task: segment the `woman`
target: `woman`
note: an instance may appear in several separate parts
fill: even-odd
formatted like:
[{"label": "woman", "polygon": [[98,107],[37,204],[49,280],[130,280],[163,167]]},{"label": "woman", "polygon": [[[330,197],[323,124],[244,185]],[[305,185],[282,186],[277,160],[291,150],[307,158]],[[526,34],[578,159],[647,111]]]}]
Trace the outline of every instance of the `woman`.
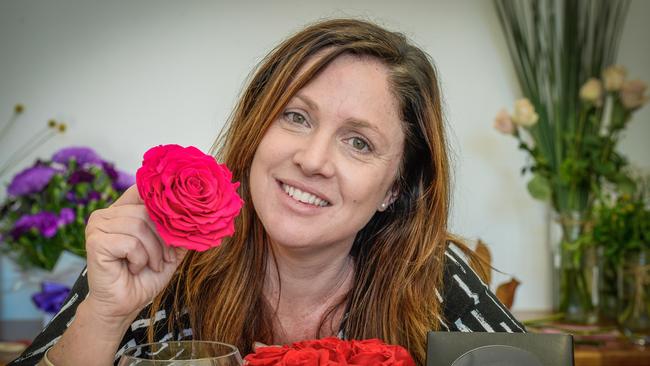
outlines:
[{"label": "woman", "polygon": [[425,361],[426,332],[433,329],[471,331],[523,331],[523,327],[510,315],[448,244],[456,241],[446,228],[449,205],[449,170],[437,78],[428,56],[399,35],[367,22],[343,19],[320,22],[306,28],[279,45],[263,62],[245,90],[231,118],[229,127],[215,146],[216,156],[230,167],[246,204],[236,223],[236,234],[218,248],[201,253],[172,249],[162,244],[133,186],[112,207],[92,213],[86,232],[88,259],[87,279],[83,273],[63,310],[16,364],[33,364],[51,347],[46,358],[54,365],[108,365],[127,347],[153,340],[190,338],[217,340],[237,345],[243,354],[251,353],[254,342],[277,344],[335,335],[352,339],[378,337],[389,343],[404,345],[420,365]]}]

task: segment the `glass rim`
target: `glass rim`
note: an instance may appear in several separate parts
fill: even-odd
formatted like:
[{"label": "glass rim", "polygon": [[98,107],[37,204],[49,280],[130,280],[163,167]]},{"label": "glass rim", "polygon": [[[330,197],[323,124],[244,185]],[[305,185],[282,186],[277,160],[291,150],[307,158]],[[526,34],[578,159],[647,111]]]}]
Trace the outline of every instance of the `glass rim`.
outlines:
[{"label": "glass rim", "polygon": [[[126,357],[137,360],[147,360],[137,356],[129,355],[128,356],[128,352],[139,348],[146,347],[157,344],[167,343],[186,344],[199,343],[204,344],[224,346],[230,349],[229,353],[218,356],[212,357],[206,357],[195,359],[190,360],[193,361],[199,361],[225,357],[236,356],[238,353],[241,358],[241,356],[237,347],[231,344],[222,342],[214,341],[192,340],[169,340],[167,341],[162,341],[147,343],[142,344],[129,347],[122,353],[121,357]],[[185,361],[183,360],[173,360],[176,361]]]}]

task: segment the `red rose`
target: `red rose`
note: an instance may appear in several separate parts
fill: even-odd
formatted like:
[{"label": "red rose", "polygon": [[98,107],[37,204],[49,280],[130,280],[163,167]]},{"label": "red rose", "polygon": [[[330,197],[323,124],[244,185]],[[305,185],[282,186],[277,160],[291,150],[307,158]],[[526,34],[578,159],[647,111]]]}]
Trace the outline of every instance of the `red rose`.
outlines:
[{"label": "red rose", "polygon": [[308,348],[329,350],[332,359],[341,359],[339,358],[347,359],[350,355],[352,351],[351,347],[350,342],[334,337],[323,338],[323,339],[303,341],[294,343],[293,347],[297,349]]},{"label": "red rose", "polygon": [[290,349],[285,355],[282,360],[278,365],[287,366],[333,366],[342,365],[337,362],[330,359],[330,355],[328,351],[323,349],[319,350],[311,348],[304,348],[299,350],[295,349]]},{"label": "red rose", "polygon": [[267,346],[265,347],[258,347],[253,355],[251,354],[245,357],[246,365],[253,366],[270,366],[279,365],[281,361],[285,355],[290,349],[289,347]]},{"label": "red rose", "polygon": [[313,340],[298,342],[280,347],[274,346],[257,348],[255,353],[246,356],[247,365],[256,366],[336,366],[351,365],[415,366],[415,363],[407,351],[400,346],[388,345],[377,339],[373,339],[361,341],[347,341],[331,337],[318,340]]},{"label": "red rose", "polygon": [[414,366],[415,364],[409,353],[402,347],[394,345],[388,345],[377,339],[370,339],[359,341],[351,341],[352,355],[348,360],[350,365],[380,365],[385,366],[389,365],[402,366]]},{"label": "red rose", "polygon": [[220,244],[223,237],[230,236],[234,233],[234,219],[239,214],[243,202],[235,191],[240,184],[231,182],[232,175],[225,165],[218,164],[214,158],[191,146],[186,148],[178,145],[162,145],[149,149],[144,155],[142,166],[136,173],[136,181],[139,193],[161,237],[168,245],[203,251]]}]

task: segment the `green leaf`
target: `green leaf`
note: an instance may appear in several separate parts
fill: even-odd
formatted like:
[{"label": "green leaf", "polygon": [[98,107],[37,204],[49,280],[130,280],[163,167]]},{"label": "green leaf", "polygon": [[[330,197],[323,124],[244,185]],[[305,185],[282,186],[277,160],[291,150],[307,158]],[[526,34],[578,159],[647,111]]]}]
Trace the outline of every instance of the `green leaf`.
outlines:
[{"label": "green leaf", "polygon": [[528,182],[527,187],[529,192],[533,198],[544,201],[549,200],[551,196],[551,189],[549,181],[545,177],[535,174],[532,179]]},{"label": "green leaf", "polygon": [[619,174],[621,175],[618,175],[615,182],[617,187],[617,191],[623,194],[633,195],[636,191],[636,183],[629,177],[623,174]]}]

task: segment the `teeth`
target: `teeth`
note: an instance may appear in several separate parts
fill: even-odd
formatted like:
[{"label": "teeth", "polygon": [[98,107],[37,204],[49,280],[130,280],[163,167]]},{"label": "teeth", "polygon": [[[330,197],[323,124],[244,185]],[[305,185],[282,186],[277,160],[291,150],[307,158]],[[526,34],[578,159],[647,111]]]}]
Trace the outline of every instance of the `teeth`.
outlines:
[{"label": "teeth", "polygon": [[321,207],[327,206],[330,203],[317,197],[307,192],[304,192],[296,188],[283,183],[282,186],[283,190],[290,196],[296,200],[305,203],[315,205]]}]

